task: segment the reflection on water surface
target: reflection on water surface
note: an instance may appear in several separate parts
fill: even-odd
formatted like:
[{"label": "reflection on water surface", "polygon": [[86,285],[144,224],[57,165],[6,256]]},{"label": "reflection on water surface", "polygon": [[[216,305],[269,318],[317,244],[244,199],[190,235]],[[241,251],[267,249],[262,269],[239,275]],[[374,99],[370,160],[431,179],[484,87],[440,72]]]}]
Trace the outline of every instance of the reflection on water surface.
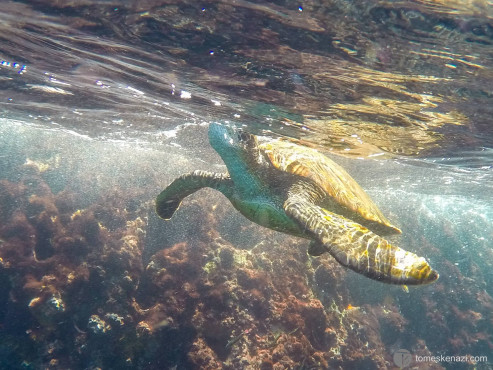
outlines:
[{"label": "reflection on water surface", "polygon": [[151,136],[185,122],[215,119],[235,120],[262,130],[304,139],[346,155],[366,156],[384,153],[411,156],[442,155],[462,149],[469,151],[491,146],[490,103],[493,59],[491,45],[493,34],[491,23],[492,13],[487,1],[438,2],[434,1],[397,2],[377,1],[351,2],[304,2],[302,7],[292,2],[257,3],[248,1],[186,2],[118,2],[78,1],[55,4],[49,1],[7,2],[2,16],[0,57],[11,65],[0,67],[5,86],[2,109],[9,117],[29,112],[34,119],[92,135],[118,138]]}]

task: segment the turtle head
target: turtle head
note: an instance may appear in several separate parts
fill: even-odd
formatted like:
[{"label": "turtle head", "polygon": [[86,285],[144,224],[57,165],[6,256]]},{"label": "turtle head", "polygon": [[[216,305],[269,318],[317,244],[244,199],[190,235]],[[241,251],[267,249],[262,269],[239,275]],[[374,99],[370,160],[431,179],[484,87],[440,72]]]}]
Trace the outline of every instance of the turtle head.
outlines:
[{"label": "turtle head", "polygon": [[246,132],[239,128],[218,123],[212,122],[209,127],[209,140],[211,145],[214,149],[221,157],[230,171],[231,172],[238,168],[246,165],[248,169],[253,163],[258,162],[259,156],[258,144],[256,136]]}]

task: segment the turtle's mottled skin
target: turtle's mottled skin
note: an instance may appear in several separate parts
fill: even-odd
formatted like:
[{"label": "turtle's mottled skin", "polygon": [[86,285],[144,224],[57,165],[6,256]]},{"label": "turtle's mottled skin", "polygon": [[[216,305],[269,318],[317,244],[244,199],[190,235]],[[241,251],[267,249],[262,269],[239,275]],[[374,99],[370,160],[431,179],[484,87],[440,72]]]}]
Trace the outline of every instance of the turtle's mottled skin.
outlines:
[{"label": "turtle's mottled skin", "polygon": [[165,219],[170,219],[179,206],[183,198],[204,187],[214,188],[224,194],[238,211],[255,223],[276,230],[312,240],[308,252],[315,256],[328,252],[340,263],[365,276],[387,283],[410,285],[426,284],[435,281],[439,274],[431,268],[425,259],[391,244],[380,235],[400,233],[399,229],[391,224],[353,178],[340,166],[315,150],[280,140],[266,140],[260,144],[257,137],[234,127],[213,123],[209,127],[209,142],[223,159],[230,174],[220,174],[201,171],[196,171],[177,178],[156,198],[156,214]]}]

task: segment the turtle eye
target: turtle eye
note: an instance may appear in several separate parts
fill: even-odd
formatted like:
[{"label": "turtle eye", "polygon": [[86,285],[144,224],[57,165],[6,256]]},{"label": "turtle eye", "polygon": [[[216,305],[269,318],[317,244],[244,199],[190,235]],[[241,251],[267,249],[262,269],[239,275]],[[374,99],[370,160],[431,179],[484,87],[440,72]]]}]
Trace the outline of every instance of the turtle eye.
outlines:
[{"label": "turtle eye", "polygon": [[238,135],[238,139],[241,143],[242,142],[248,141],[249,137],[249,135],[248,134],[244,132],[240,132]]},{"label": "turtle eye", "polygon": [[238,141],[240,143],[245,147],[253,147],[256,145],[256,141],[255,136],[247,132],[243,131],[239,131],[237,135]]}]

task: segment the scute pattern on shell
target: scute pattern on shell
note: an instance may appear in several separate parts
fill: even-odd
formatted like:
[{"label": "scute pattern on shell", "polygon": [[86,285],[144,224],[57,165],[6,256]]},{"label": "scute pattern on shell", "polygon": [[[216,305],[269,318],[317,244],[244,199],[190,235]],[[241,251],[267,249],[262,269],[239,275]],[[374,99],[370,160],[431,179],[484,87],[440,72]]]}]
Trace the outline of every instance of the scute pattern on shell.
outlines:
[{"label": "scute pattern on shell", "polygon": [[390,222],[373,202],[364,190],[359,186],[355,180],[351,178],[343,168],[329,158],[313,149],[307,148],[282,140],[273,140],[259,145],[260,150],[264,152],[274,167],[282,171],[307,178],[311,180],[320,187],[333,199],[342,206],[358,214],[368,220],[373,221],[386,226],[395,232],[400,233],[400,229],[390,223]]}]

